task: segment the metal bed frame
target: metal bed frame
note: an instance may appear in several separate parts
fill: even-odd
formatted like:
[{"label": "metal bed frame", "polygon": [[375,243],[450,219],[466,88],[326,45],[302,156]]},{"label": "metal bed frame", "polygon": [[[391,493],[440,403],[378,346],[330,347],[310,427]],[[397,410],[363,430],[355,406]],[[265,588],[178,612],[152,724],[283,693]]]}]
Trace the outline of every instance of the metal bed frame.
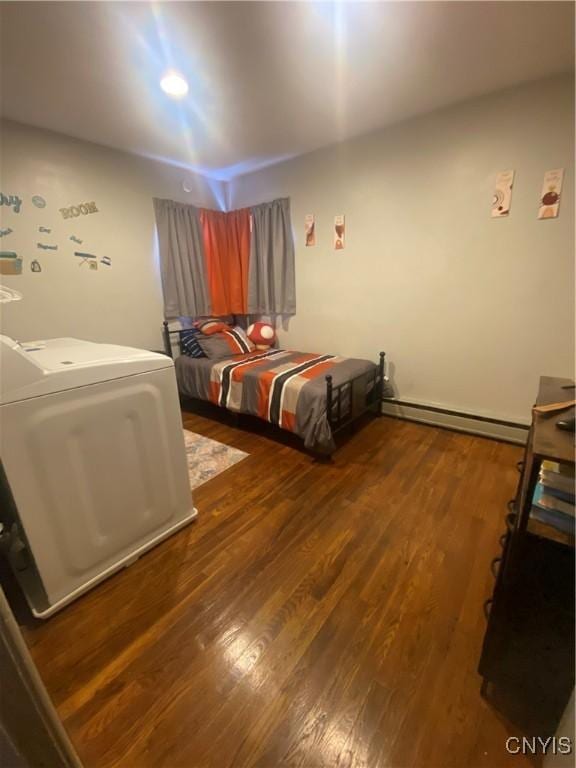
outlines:
[{"label": "metal bed frame", "polygon": [[[332,375],[325,375],[326,389],[327,417],[332,433],[335,434],[359,419],[364,413],[371,412],[381,416],[381,403],[384,399],[384,390],[386,378],[385,367],[385,352],[379,352],[379,361],[373,373],[363,373],[335,386]],[[181,334],[189,329],[170,329],[167,321],[163,322],[163,335],[166,354],[173,358],[172,337],[177,336],[178,350],[183,354]]]},{"label": "metal bed frame", "polygon": [[379,355],[379,361],[372,374],[360,374],[338,385],[334,385],[332,375],[325,376],[326,386],[327,416],[333,434],[348,426],[367,412],[372,411],[377,415],[381,416],[381,403],[384,398],[385,372],[385,352],[381,351]]}]

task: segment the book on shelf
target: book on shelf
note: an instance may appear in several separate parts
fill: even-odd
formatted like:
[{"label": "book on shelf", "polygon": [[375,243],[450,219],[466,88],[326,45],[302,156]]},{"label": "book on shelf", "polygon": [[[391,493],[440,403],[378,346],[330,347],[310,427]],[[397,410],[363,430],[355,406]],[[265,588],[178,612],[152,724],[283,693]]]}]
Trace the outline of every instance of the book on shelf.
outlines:
[{"label": "book on shelf", "polygon": [[576,531],[574,517],[535,506],[531,509],[530,517],[570,536],[574,536]]},{"label": "book on shelf", "polygon": [[566,477],[574,479],[576,472],[576,467],[572,464],[569,465],[549,460],[544,460],[541,464],[541,472],[549,472]]},{"label": "book on shelf", "polygon": [[575,477],[574,466],[564,465],[550,461],[544,461],[540,467],[539,476],[539,483],[541,490],[537,495],[535,492],[535,503],[539,503],[536,497],[543,499],[541,506],[558,510],[568,514],[574,514],[575,492]]},{"label": "book on shelf", "polygon": [[534,505],[543,508],[547,510],[551,510],[575,517],[575,506],[574,504],[547,493],[542,493],[537,502],[535,500]]},{"label": "book on shelf", "polygon": [[551,526],[570,535],[574,535],[575,531],[575,506],[574,501],[570,501],[555,495],[539,481],[535,487],[530,515],[532,518]]},{"label": "book on shelf", "polygon": [[575,495],[575,482],[574,477],[570,477],[553,471],[541,469],[540,474],[540,481],[545,488],[551,490],[555,490],[568,495],[574,499]]}]

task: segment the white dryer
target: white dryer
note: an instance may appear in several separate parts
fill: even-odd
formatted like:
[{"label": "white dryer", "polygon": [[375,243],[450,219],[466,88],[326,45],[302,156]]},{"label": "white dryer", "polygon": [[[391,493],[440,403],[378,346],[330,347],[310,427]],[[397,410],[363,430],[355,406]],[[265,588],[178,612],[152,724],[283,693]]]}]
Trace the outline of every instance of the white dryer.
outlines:
[{"label": "white dryer", "polygon": [[8,537],[11,565],[37,618],[49,616],[195,518],[189,480],[173,361],[164,355],[130,348],[89,342],[68,338],[22,343],[0,335],[0,457],[3,469],[0,514],[5,542]]}]

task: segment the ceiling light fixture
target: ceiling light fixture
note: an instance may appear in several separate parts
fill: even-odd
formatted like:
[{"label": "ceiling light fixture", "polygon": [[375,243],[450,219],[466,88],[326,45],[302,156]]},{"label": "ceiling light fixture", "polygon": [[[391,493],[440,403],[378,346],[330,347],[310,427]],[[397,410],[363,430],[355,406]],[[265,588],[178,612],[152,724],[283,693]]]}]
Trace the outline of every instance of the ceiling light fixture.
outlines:
[{"label": "ceiling light fixture", "polygon": [[187,82],[181,74],[173,70],[168,70],[163,76],[160,82],[160,85],[163,91],[173,98],[182,98],[188,93],[189,87]]}]

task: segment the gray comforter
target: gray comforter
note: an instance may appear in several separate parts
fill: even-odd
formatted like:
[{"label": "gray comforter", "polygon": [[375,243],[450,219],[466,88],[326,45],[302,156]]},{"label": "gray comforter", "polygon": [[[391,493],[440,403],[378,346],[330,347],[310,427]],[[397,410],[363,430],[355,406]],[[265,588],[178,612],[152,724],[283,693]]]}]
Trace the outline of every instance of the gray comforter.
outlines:
[{"label": "gray comforter", "polygon": [[364,400],[369,387],[373,386],[376,365],[371,361],[282,350],[270,350],[266,352],[255,352],[219,360],[181,356],[174,361],[179,391],[186,396],[212,402],[231,411],[257,416],[299,435],[307,448],[330,453],[335,446],[326,411],[326,375],[331,374],[334,387],[360,376],[353,387],[346,388],[344,394],[348,401],[342,404],[345,413],[349,401]]}]

